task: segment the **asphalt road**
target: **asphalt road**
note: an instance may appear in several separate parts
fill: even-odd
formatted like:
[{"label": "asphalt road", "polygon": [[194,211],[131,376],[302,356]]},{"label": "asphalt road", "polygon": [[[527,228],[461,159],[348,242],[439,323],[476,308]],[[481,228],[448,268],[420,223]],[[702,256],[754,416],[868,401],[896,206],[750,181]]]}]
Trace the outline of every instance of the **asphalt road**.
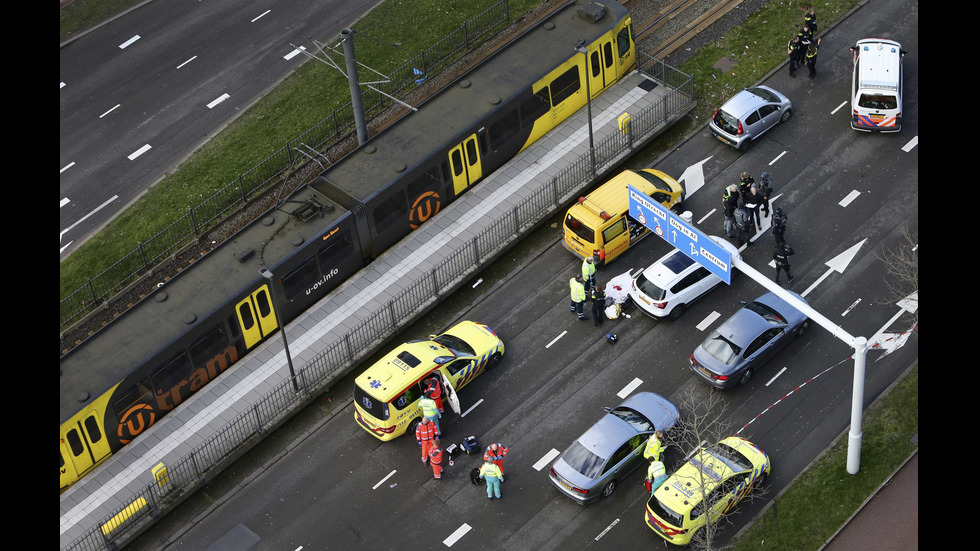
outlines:
[{"label": "asphalt road", "polygon": [[[581,264],[560,246],[557,227],[547,226],[488,268],[479,287],[462,291],[403,336],[414,339],[461,317],[489,323],[507,344],[502,367],[478,378],[459,394],[466,417],[447,414],[442,423],[448,442],[473,434],[484,444],[497,440],[510,446],[501,501],[487,501],[483,489],[472,486],[466,473],[480,461],[465,456],[438,482],[419,460],[417,444],[410,437],[382,444],[354,424],[349,377],[331,390],[286,430],[290,440],[273,439],[230,471],[231,487],[210,483],[186,510],[174,512],[131,546],[135,549],[444,549],[620,549],[664,543],[643,524],[645,493],[639,471],[629,476],[611,497],[585,508],[574,504],[549,485],[546,468],[534,468],[551,450],[561,451],[604,413],[600,407],[618,405],[622,390],[640,380],[634,391],[652,390],[679,403],[686,395],[705,396],[708,389],[689,371],[687,357],[711,329],[764,290],[744,276],[695,303],[678,323],[657,322],[636,311],[599,329],[568,312],[568,279]],[[661,159],[634,157],[629,166],[653,166],[675,176],[685,174],[688,190],[699,180],[691,167],[701,166],[705,185],[689,197],[686,205],[701,231],[721,234],[720,190],[743,173],[771,172],[778,198],[773,201],[790,215],[786,240],[795,248],[792,290],[803,293],[812,306],[855,336],[909,330],[909,321],[883,283],[887,277],[880,253],[903,245],[903,232],[918,227],[918,58],[918,5],[912,0],[879,0],[868,4],[823,36],[817,79],[790,78],[784,66],[764,80],[794,100],[794,118],[766,134],[752,150],[742,155],[717,141],[703,128]],[[759,445],[773,460],[768,496],[783,490],[849,423],[853,363],[850,348],[816,325],[807,334],[789,345],[745,386],[722,393],[731,430]],[[849,129],[850,44],[869,35],[898,39],[911,54],[906,60],[904,130],[898,135],[869,135]],[[877,350],[868,354],[864,401],[867,406],[919,356],[915,336],[888,356]],[[629,269],[648,265],[670,249],[652,236],[598,273],[600,282]],[[749,264],[771,277],[772,237],[768,232],[741,254]],[[766,504],[765,497],[740,506],[721,538],[730,538]],[[841,273],[826,263],[857,246],[857,252]],[[667,470],[675,469],[689,450],[667,449]],[[616,332],[619,342],[610,346],[603,335]],[[291,442],[288,453],[276,453]]]},{"label": "asphalt road", "polygon": [[377,0],[320,0],[236,1],[154,0],[60,48],[60,253],[62,259],[208,140],[307,59],[290,44],[314,51],[310,38],[328,41],[376,4]]}]

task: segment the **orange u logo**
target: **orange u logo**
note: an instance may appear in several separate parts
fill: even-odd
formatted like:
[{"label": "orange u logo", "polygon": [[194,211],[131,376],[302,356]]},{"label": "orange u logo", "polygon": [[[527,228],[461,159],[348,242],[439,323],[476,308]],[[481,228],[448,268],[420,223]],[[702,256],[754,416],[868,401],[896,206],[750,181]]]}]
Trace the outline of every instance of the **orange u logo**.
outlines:
[{"label": "orange u logo", "polygon": [[413,230],[417,229],[420,225],[438,212],[441,206],[441,201],[439,195],[434,191],[429,191],[420,195],[415,201],[410,209],[409,218],[410,225]]}]

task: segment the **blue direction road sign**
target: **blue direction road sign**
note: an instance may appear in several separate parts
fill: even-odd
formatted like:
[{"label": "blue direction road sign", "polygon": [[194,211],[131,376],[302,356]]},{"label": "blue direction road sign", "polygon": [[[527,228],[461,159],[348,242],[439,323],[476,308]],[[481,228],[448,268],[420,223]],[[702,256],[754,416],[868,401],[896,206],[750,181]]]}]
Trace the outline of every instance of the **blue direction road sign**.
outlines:
[{"label": "blue direction road sign", "polygon": [[730,252],[703,233],[687,223],[668,209],[631,185],[629,185],[629,210],[630,216],[672,245],[680,250],[720,278],[727,284],[731,283],[732,260]]}]

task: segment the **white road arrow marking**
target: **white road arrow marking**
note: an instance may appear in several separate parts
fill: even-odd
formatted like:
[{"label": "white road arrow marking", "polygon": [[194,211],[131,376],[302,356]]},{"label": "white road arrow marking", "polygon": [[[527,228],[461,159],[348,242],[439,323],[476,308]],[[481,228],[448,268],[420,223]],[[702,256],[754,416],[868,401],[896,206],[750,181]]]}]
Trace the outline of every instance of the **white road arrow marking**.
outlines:
[{"label": "white road arrow marking", "polygon": [[818,285],[833,272],[842,273],[853,259],[857,252],[867,239],[865,239],[850,248],[835,257],[826,263],[829,268],[823,275],[800,295],[805,297]]},{"label": "white road arrow marking", "polygon": [[703,166],[711,157],[710,157],[686,168],[681,176],[676,180],[680,183],[685,181],[684,188],[686,193],[686,197],[690,197],[698,190],[705,185]]},{"label": "white road arrow marking", "polygon": [[899,334],[887,333],[883,333],[906,312],[913,313],[917,310],[918,301],[917,298],[917,290],[897,303],[900,309],[897,313],[876,332],[868,341],[868,347],[877,346],[885,352],[878,360],[904,345],[911,335],[911,331]]}]

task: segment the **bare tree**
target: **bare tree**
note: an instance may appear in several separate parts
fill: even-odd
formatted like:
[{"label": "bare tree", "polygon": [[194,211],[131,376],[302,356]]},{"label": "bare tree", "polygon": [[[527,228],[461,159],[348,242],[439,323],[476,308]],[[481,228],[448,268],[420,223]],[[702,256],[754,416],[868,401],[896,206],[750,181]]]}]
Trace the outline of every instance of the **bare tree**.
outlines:
[{"label": "bare tree", "polygon": [[[724,484],[715,489],[712,470],[703,466],[715,461],[705,450],[732,434],[728,405],[723,392],[693,381],[680,393],[679,408],[681,415],[678,424],[665,435],[665,444],[676,447],[685,454],[682,463],[678,464],[671,474],[675,474],[680,467],[689,461],[701,466],[689,480],[679,482],[687,487],[698,504],[693,510],[692,515],[704,515],[706,522],[695,534],[690,544],[690,549],[709,551],[720,551],[729,547],[720,545],[717,541],[717,534],[726,524],[730,524],[727,514],[708,514],[708,509],[719,499],[728,495]],[[761,496],[762,491],[757,484],[739,503]]]},{"label": "bare tree", "polygon": [[[901,237],[893,247],[878,251],[876,255],[884,264],[887,276],[884,282],[888,291],[887,301],[898,302],[918,292],[918,239],[917,226],[911,225],[904,229]],[[913,313],[913,326],[917,324],[917,314]]]}]

